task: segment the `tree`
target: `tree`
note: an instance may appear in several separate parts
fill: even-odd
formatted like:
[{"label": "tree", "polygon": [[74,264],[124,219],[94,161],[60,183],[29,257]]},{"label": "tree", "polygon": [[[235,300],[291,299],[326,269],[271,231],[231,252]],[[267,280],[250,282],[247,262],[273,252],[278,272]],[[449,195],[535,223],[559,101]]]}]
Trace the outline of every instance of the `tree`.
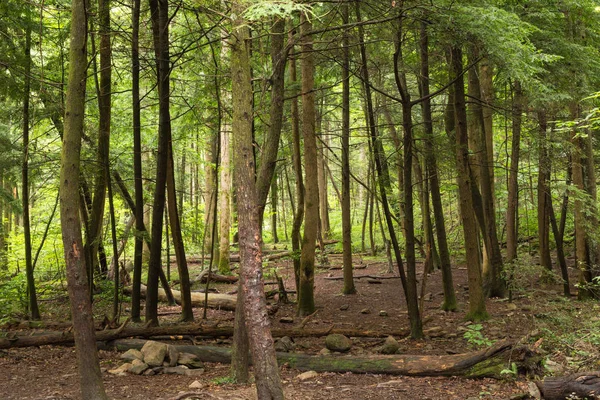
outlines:
[{"label": "tree", "polygon": [[79,186],[81,141],[84,120],[87,58],[87,34],[85,0],[73,0],[72,5],[70,54],[69,59],[69,84],[67,88],[64,133],[61,159],[60,182],[60,203],[62,234],[67,275],[68,288],[79,372],[82,397],[91,400],[108,400],[104,390],[96,346],[95,332],[87,278],[79,213]]},{"label": "tree", "polygon": [[[240,242],[240,290],[243,299],[245,322],[254,366],[258,399],[283,399],[283,392],[272,338],[269,328],[269,323],[266,311],[266,300],[264,292],[264,282],[262,276],[262,261],[258,206],[254,174],[254,163],[252,139],[252,90],[248,44],[249,38],[249,28],[246,22],[239,16],[234,22],[234,30],[231,39],[232,58],[231,63],[233,118],[232,129],[233,133],[234,175],[239,218],[238,222]],[[234,4],[235,11],[241,11],[239,4]]]}]

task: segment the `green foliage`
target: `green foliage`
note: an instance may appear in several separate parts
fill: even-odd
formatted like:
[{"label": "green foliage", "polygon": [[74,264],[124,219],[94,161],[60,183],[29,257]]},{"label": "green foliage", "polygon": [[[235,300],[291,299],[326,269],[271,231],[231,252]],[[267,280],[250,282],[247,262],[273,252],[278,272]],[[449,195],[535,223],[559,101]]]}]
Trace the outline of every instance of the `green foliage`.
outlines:
[{"label": "green foliage", "polygon": [[217,377],[211,380],[212,383],[216,385],[223,385],[236,383],[233,377],[229,375],[227,376]]},{"label": "green foliage", "polygon": [[467,340],[467,342],[471,347],[475,348],[488,347],[492,345],[494,341],[492,341],[482,334],[483,327],[482,324],[471,324],[466,327],[467,331],[463,334],[463,338]]},{"label": "green foliage", "polygon": [[27,302],[27,284],[25,274],[24,272],[12,277],[6,274],[0,275],[0,326],[8,322],[13,318],[22,318],[26,316]]}]

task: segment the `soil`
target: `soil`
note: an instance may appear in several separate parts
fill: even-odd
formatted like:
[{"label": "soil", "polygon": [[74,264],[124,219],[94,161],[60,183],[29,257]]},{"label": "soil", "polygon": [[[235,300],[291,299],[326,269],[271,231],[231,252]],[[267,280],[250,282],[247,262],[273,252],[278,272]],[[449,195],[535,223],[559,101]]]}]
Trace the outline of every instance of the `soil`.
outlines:
[{"label": "soil", "polygon": [[[500,339],[535,340],[541,328],[540,315],[551,314],[553,305],[560,301],[562,287],[556,284],[542,284],[535,273],[520,282],[522,291],[515,291],[512,303],[502,299],[489,299],[486,306],[492,318],[482,323],[481,337],[485,342],[479,343],[464,336],[472,323],[464,320],[468,298],[466,267],[458,265],[452,269],[460,308],[458,312],[446,313],[439,309],[442,299],[441,273],[437,271],[429,275],[426,283],[424,309],[424,330],[432,334],[421,341],[398,337],[402,354],[451,354],[472,351]],[[284,365],[281,369],[286,399],[462,399],[511,399],[527,392],[527,378],[508,375],[506,380],[452,378],[444,377],[406,377],[389,375],[321,373],[315,378],[303,381],[297,378],[302,371],[291,370]],[[387,272],[387,262],[380,258],[355,256],[355,276],[370,275],[393,277],[372,284],[366,279],[356,279],[357,295],[341,296],[342,281],[325,278],[341,276],[341,255],[329,254],[328,265],[319,268],[315,278],[316,313],[306,322],[306,327],[316,328],[335,327],[385,331],[408,329],[406,305],[400,279]],[[0,351],[0,385],[3,399],[80,399],[74,347],[43,346],[39,348],[19,348]],[[203,375],[194,377],[174,375],[136,376],[113,376],[106,371],[121,365],[118,352],[99,351],[106,391],[111,399],[173,399],[177,398],[218,399],[256,399],[255,386],[227,383],[229,365],[207,364]],[[282,304],[271,318],[273,327],[296,327],[303,321],[295,316],[295,304]],[[353,338],[352,354],[376,353],[384,338]],[[324,338],[297,338],[295,351],[316,355],[324,346]],[[292,262],[280,259],[276,264],[287,288],[294,288]],[[233,324],[233,312],[208,310],[208,321],[224,326]],[[176,308],[164,306],[160,308],[161,324],[177,323]],[[57,298],[52,305],[53,315],[68,314],[68,305],[64,298]],[[202,344],[229,346],[232,341],[227,338],[202,340]],[[219,284],[212,286],[223,293],[235,290],[235,285]],[[10,329],[21,335],[35,332],[20,325]],[[194,311],[197,319],[201,320],[203,310],[199,308]],[[293,323],[279,322],[284,317],[294,318]],[[193,381],[197,381],[201,388],[189,389]],[[270,266],[266,270],[267,282],[271,281]],[[422,272],[417,276],[421,283]],[[269,300],[274,305],[277,298]]]}]

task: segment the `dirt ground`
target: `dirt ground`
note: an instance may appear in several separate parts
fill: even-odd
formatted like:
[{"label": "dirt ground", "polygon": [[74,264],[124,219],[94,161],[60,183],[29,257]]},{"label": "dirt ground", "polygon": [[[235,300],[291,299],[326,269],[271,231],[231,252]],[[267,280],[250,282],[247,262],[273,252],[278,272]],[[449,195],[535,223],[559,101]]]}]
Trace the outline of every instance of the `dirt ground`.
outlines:
[{"label": "dirt ground", "polygon": [[[433,377],[422,378],[367,374],[319,373],[316,378],[300,381],[297,377],[301,372],[282,366],[282,375],[286,399],[432,399],[515,399],[527,391],[527,381],[522,377],[504,380]],[[339,327],[387,331],[408,328],[405,302],[400,279],[388,273],[386,260],[355,256],[356,265],[355,276],[370,275],[390,277],[371,284],[366,278],[356,279],[357,295],[341,296],[342,280],[326,279],[341,276],[341,255],[330,254],[328,266],[319,268],[315,281],[315,294],[318,311],[305,325],[312,328]],[[44,346],[40,348],[0,350],[0,399],[80,399],[74,348],[59,346]],[[123,363],[116,352],[99,351],[105,386],[111,399],[256,399],[255,386],[227,384],[228,365],[207,364],[203,375],[194,377],[174,375],[136,376],[115,376],[105,372]],[[403,354],[452,354],[472,351],[478,347],[463,337],[469,323],[464,320],[468,293],[464,265],[453,268],[455,286],[460,308],[458,312],[446,313],[438,309],[442,301],[441,274],[438,270],[427,277],[423,315],[424,330],[435,328],[435,336],[416,341],[397,336]],[[491,299],[486,303],[491,319],[482,323],[482,335],[486,340],[519,339],[536,335],[540,328],[539,316],[552,311],[543,308],[560,298],[561,287],[557,285],[541,285],[533,275],[523,293],[535,293],[527,296],[516,293],[514,301]],[[273,327],[289,327],[302,322],[295,315],[295,305],[280,305],[272,320]],[[384,339],[353,338],[352,354],[375,353]],[[324,338],[296,339],[296,351],[316,355],[324,346]],[[233,324],[233,312],[209,310],[208,319],[222,326]],[[278,263],[278,274],[284,277],[287,288],[294,288],[291,260]],[[162,307],[162,324],[175,323],[177,317],[172,308]],[[207,340],[204,344],[229,346],[231,340],[222,338]],[[221,292],[233,291],[235,286],[221,284],[216,287]],[[282,316],[295,318],[292,324],[280,322]],[[201,387],[196,389],[188,387],[197,380]],[[196,318],[202,319],[202,309],[196,309]],[[421,283],[422,272],[417,276]]]}]

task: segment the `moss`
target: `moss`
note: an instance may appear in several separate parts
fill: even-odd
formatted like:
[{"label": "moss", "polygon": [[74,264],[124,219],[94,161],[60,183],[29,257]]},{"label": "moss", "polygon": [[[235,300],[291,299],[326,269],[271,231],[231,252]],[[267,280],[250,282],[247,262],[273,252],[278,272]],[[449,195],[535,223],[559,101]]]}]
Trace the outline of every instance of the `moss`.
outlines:
[{"label": "moss", "polygon": [[485,321],[489,319],[489,314],[485,311],[479,311],[475,312],[471,312],[469,313],[465,316],[465,320],[470,321],[476,322],[480,322]]}]

